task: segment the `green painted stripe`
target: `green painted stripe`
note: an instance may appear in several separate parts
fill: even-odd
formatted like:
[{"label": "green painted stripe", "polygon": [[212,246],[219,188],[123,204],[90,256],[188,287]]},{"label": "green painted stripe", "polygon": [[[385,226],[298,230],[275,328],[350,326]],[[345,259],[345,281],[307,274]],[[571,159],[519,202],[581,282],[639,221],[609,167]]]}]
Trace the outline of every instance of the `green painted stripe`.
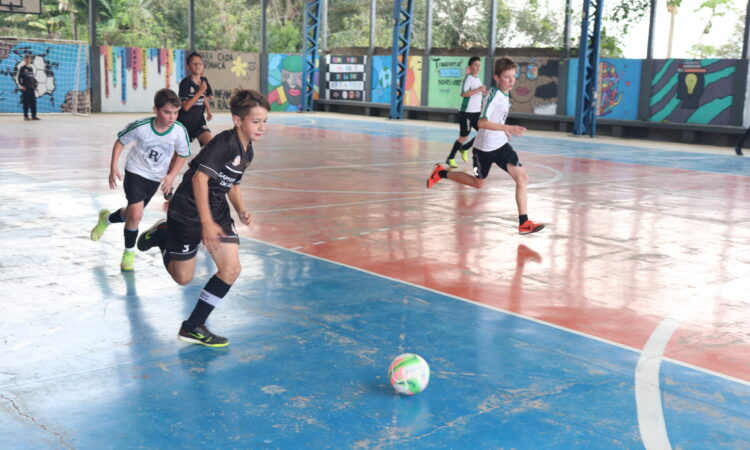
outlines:
[{"label": "green painted stripe", "polygon": [[653,106],[662,100],[677,83],[677,79],[678,77],[676,73],[663,88],[653,95],[649,101],[649,106]]},{"label": "green painted stripe", "polygon": [[689,123],[710,124],[712,120],[732,105],[733,97],[734,96],[730,95],[725,97],[715,99],[702,105],[692,114],[688,118],[686,122]]},{"label": "green painted stripe", "polygon": [[673,97],[669,102],[664,108],[653,115],[649,119],[649,121],[656,122],[661,122],[673,112],[680,103],[680,99]]},{"label": "green painted stripe", "polygon": [[727,67],[719,71],[711,73],[705,75],[705,84],[706,86],[719,80],[727,77],[731,75],[736,71],[736,67]]},{"label": "green painted stripe", "polygon": [[651,85],[652,87],[658,84],[661,79],[664,75],[669,69],[671,65],[671,63],[675,60],[671,59],[667,59],[665,63],[661,70],[653,77],[651,81]]}]

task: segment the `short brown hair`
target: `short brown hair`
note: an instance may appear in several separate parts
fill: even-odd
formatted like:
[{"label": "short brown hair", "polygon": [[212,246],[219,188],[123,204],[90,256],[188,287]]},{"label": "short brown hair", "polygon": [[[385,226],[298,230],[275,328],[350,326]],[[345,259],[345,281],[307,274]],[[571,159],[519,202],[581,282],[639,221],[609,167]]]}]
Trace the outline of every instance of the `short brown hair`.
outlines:
[{"label": "short brown hair", "polygon": [[493,74],[499,76],[505,71],[509,69],[517,69],[517,64],[510,59],[506,57],[501,57],[494,62]]},{"label": "short brown hair", "polygon": [[179,108],[181,104],[180,100],[176,93],[170,89],[166,88],[162,88],[155,93],[154,100],[154,106],[158,109],[168,104],[172,105]]},{"label": "short brown hair", "polygon": [[242,118],[246,116],[250,113],[251,109],[258,106],[270,110],[270,105],[265,96],[254,90],[250,89],[236,89],[233,93],[230,99],[230,108],[231,114]]}]

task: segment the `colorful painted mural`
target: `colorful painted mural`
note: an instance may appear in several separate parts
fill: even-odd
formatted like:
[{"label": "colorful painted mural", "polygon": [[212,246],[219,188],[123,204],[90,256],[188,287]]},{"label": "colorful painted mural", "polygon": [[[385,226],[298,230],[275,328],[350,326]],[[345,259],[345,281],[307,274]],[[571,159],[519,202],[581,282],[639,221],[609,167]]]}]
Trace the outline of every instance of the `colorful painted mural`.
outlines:
[{"label": "colorful painted mural", "polygon": [[530,57],[516,56],[512,58],[518,65],[516,73],[516,82],[511,94],[511,112],[524,113],[544,114],[551,115],[556,114],[558,99],[558,77],[560,61],[556,59],[541,57]]},{"label": "colorful painted mural", "polygon": [[742,125],[739,123],[732,123],[731,107],[736,95],[734,91],[734,78],[739,60],[720,60],[716,59],[688,60],[670,59],[666,60],[656,60],[652,63],[648,120],[656,122],[689,123],[724,125]]},{"label": "colorful painted mural", "polygon": [[[371,101],[374,103],[390,103],[391,88],[392,76],[392,57],[389,55],[375,55],[372,60],[372,72]],[[422,74],[423,56],[413,55],[409,57],[406,79],[406,92],[404,100],[404,105],[409,106],[421,106],[421,100]]]},{"label": "colorful painted mural", "polygon": [[37,109],[39,113],[79,112],[84,113],[89,111],[88,80],[88,47],[83,45],[25,41],[0,39],[0,113],[21,113],[22,107],[20,86],[17,81],[18,70],[23,64],[24,55],[32,55],[32,65],[37,83],[36,93],[37,101]]},{"label": "colorful painted mural", "polygon": [[180,81],[186,74],[185,59],[187,52],[183,50],[125,47],[99,46],[101,80],[100,85],[102,112],[150,112],[153,107],[153,96],[160,88],[170,88],[176,92]]},{"label": "colorful painted mural", "polygon": [[[302,73],[304,65],[304,59],[302,55],[294,54],[268,54],[268,90],[267,95],[272,111],[298,111],[301,109],[302,97]],[[318,59],[314,76],[315,83],[313,97],[315,99],[319,98],[319,59]]]},{"label": "colorful painted mural", "polygon": [[[599,83],[597,87],[597,116],[625,120],[636,120],[638,115],[638,101],[640,89],[640,83],[642,64],[642,60],[626,59],[615,59],[605,58],[600,61],[599,76]],[[579,59],[569,59],[568,64],[568,71],[566,109],[566,115],[574,115],[576,102]]]},{"label": "colorful painted mural", "polygon": [[[461,84],[467,72],[467,68],[469,57],[443,56],[431,56],[429,63],[428,96],[428,106],[432,107],[449,108],[458,108],[462,100],[460,96],[461,90]],[[482,66],[479,77],[483,78],[486,58],[481,58]]]}]

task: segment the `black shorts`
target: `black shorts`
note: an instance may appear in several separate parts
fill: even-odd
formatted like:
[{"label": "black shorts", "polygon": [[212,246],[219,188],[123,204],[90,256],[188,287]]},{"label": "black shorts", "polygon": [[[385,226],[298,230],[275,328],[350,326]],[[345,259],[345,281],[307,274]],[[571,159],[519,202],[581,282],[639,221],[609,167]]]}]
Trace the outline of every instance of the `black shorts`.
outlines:
[{"label": "black shorts", "polygon": [[199,119],[182,122],[185,127],[187,131],[190,142],[194,140],[201,134],[205,132],[211,132],[207,125],[207,123],[204,116],[201,116]]},{"label": "black shorts", "polygon": [[134,204],[143,201],[145,207],[159,188],[160,182],[147,179],[139,175],[133,173],[126,170],[124,178],[123,185],[128,205]]},{"label": "black shorts", "polygon": [[469,135],[472,127],[473,128],[478,131],[478,121],[480,116],[480,112],[472,113],[468,113],[463,111],[459,111],[458,116],[458,120],[460,128],[460,136],[464,137]]},{"label": "black shorts", "polygon": [[[168,215],[167,222],[167,238],[165,249],[169,254],[169,259],[181,261],[192,259],[196,254],[198,247],[202,240],[201,227],[199,223],[185,223],[174,219]],[[234,222],[230,217],[219,222],[218,223],[224,231],[226,237],[219,238],[221,242],[239,244],[239,238],[234,228]]]},{"label": "black shorts", "polygon": [[500,168],[507,172],[507,165],[510,164],[517,167],[522,166],[517,154],[510,145],[507,143],[498,149],[488,152],[477,149],[473,149],[473,156],[474,174],[477,178],[482,179],[486,178],[493,163],[497,164]]}]

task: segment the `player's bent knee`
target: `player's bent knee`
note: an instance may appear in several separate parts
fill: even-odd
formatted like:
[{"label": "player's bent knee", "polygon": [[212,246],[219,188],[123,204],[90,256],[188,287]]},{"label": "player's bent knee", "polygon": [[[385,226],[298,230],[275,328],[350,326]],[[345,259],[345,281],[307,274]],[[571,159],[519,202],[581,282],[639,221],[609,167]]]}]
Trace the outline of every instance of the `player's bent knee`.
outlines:
[{"label": "player's bent knee", "polygon": [[184,286],[188,284],[192,281],[194,275],[190,274],[178,273],[174,273],[173,272],[172,277],[176,283],[182,286]]},{"label": "player's bent knee", "polygon": [[233,265],[226,267],[221,268],[219,271],[219,277],[227,283],[232,284],[238,279],[241,272],[241,264],[236,264],[238,265]]},{"label": "player's bent knee", "polygon": [[484,184],[484,179],[476,178],[475,179],[473,186],[474,187],[478,189],[482,188]]}]

